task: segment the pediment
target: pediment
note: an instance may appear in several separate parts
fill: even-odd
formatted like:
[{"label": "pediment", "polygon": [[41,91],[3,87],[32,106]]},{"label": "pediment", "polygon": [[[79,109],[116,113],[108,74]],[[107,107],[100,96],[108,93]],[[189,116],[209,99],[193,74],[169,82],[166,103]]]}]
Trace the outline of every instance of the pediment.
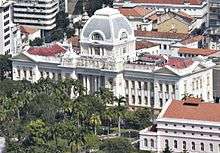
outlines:
[{"label": "pediment", "polygon": [[13,60],[22,60],[26,61],[35,62],[34,60],[22,53],[19,54],[11,58]]},{"label": "pediment", "polygon": [[157,70],[154,72],[154,73],[166,75],[173,75],[177,76],[177,74],[173,71],[165,67],[162,68]]}]

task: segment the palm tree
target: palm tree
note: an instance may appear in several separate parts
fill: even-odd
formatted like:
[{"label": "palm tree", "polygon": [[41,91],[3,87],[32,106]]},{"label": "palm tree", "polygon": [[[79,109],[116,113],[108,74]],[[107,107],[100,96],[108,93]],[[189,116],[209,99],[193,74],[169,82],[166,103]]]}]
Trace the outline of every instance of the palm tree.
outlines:
[{"label": "palm tree", "polygon": [[97,126],[100,126],[101,124],[101,120],[99,115],[93,114],[92,115],[90,119],[90,124],[93,125],[94,129],[94,134],[97,135]]},{"label": "palm tree", "polygon": [[102,115],[104,119],[108,121],[108,126],[107,124],[108,128],[108,136],[110,134],[110,130],[112,118],[114,118],[115,114],[114,115],[114,110],[111,106],[110,108],[106,108],[103,114]]},{"label": "palm tree", "polygon": [[118,120],[118,136],[121,136],[121,118],[124,114],[127,109],[126,105],[127,105],[125,97],[115,97],[114,100],[116,104],[115,109],[114,108],[115,112],[116,116],[117,114]]}]

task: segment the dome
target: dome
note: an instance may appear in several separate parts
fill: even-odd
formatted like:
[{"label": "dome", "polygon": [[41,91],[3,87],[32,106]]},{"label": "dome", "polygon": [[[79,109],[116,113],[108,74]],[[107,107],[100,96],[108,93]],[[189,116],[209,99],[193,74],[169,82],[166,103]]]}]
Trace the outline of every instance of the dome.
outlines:
[{"label": "dome", "polygon": [[134,39],[134,32],[130,23],[125,16],[124,16],[116,9],[115,9],[107,7],[96,11],[94,15],[88,20],[83,29],[81,35],[81,42],[87,42],[93,40],[103,40],[104,43],[110,43],[117,42],[124,38],[132,40]]}]

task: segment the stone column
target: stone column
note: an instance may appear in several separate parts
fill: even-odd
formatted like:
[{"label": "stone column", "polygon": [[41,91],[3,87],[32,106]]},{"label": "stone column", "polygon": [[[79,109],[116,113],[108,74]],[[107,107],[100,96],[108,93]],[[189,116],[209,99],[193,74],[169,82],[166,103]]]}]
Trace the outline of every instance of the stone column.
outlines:
[{"label": "stone column", "polygon": [[95,92],[98,91],[97,78],[99,77],[95,76],[94,77],[94,86]]},{"label": "stone column", "polygon": [[87,76],[87,82],[86,80],[87,84],[87,92],[89,95],[90,91],[90,76]]}]

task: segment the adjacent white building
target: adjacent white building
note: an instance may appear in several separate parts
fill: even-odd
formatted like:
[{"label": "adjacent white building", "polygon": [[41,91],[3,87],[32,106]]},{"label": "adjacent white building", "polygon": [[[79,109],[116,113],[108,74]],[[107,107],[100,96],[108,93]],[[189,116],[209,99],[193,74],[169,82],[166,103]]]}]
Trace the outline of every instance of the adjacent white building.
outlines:
[{"label": "adjacent white building", "polygon": [[152,107],[160,109],[165,104],[167,100],[172,98],[181,99],[186,94],[192,94],[195,96],[200,97],[206,101],[213,101],[213,69],[214,63],[203,59],[196,60],[165,56],[161,55],[153,55],[152,49],[158,49],[158,45],[152,44],[151,49],[141,51],[139,47],[137,51],[136,40],[132,27],[126,17],[120,14],[118,10],[107,8],[95,11],[95,15],[91,17],[85,25],[81,33],[80,44],[80,53],[76,54],[69,45],[54,44],[38,47],[31,47],[22,53],[13,58],[13,80],[19,80],[26,79],[35,82],[42,78],[48,77],[54,79],[70,77],[74,79],[79,79],[86,88],[88,93],[92,93],[102,88],[108,88],[112,90],[116,96],[124,96],[131,107]]},{"label": "adjacent white building", "polygon": [[56,19],[56,14],[58,13],[59,7],[59,1],[57,0],[37,0],[39,1],[33,0],[15,0],[15,2],[13,6],[13,9],[14,23],[17,23],[21,25],[31,26],[38,29],[49,30],[50,30],[57,26],[56,25],[55,21]]},{"label": "adjacent white building", "polygon": [[220,152],[220,112],[219,114],[220,104],[208,103],[202,102],[201,99],[193,98],[189,97],[184,100],[169,100],[163,108],[157,119],[155,124],[151,127],[144,129],[140,131],[140,149],[158,152],[161,152],[167,147],[176,153],[180,153],[184,151],[192,153],[216,153]]}]

